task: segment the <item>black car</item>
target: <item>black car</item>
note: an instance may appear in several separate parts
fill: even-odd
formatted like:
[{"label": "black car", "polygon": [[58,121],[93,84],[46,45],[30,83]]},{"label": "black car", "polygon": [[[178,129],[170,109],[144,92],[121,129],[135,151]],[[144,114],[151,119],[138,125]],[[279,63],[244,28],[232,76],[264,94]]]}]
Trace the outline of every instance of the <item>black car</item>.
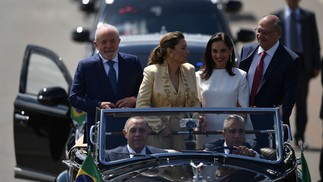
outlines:
[{"label": "black car", "polygon": [[[77,147],[70,150],[80,136],[85,115],[74,108],[70,108],[67,98],[72,79],[59,56],[47,49],[31,45],[27,45],[20,76],[19,91],[14,103],[14,133],[16,160],[15,173],[16,177],[41,181],[53,181],[57,177],[58,181],[74,178],[85,156]],[[103,141],[109,139],[104,130],[95,133],[100,139],[101,143],[96,142],[95,158],[99,164],[100,173],[106,181],[139,180],[145,180],[166,181],[170,179],[174,181],[181,179],[188,181],[212,181],[212,173],[200,173],[201,169],[227,168],[231,171],[237,171],[238,177],[251,175],[257,181],[297,181],[301,175],[298,166],[299,162],[291,145],[289,144],[290,140],[283,142],[284,135],[290,136],[290,130],[288,126],[282,126],[280,121],[278,108],[177,108],[172,108],[171,110],[141,109],[128,110],[124,109],[106,110],[99,110],[101,121],[99,125],[103,125],[106,120],[125,115],[143,114],[147,112],[154,115],[164,112],[168,115],[178,112],[223,113],[232,113],[259,114],[272,115],[274,127],[263,131],[251,131],[265,134],[271,136],[270,146],[259,151],[263,158],[258,159],[228,155],[217,152],[206,152],[200,149],[174,152],[174,153],[154,155],[132,160],[123,160],[114,162],[106,161],[103,153],[106,149]],[[131,36],[121,39],[125,41],[119,47],[127,51],[126,46],[136,47],[140,45],[144,46],[144,41],[131,42]],[[191,52],[203,50],[205,43],[201,37],[193,45],[197,46],[189,51]],[[169,170],[174,174],[173,169],[181,171],[180,175],[159,175],[161,171]],[[186,35],[188,44],[201,35]],[[189,129],[185,134],[200,134]],[[219,132],[208,131],[212,134],[219,134]],[[189,60],[194,64],[198,64],[199,60],[195,62]],[[204,167],[198,167],[202,162]],[[148,48],[145,57],[149,54]],[[64,159],[65,164],[61,163]],[[219,181],[225,178],[219,178]]]},{"label": "black car", "polygon": [[15,153],[16,160],[15,173],[15,177],[27,178],[48,181],[52,181],[57,173],[64,168],[61,161],[65,156],[63,153],[67,140],[73,126],[70,114],[70,107],[67,101],[67,94],[72,81],[71,77],[59,56],[44,48],[30,45],[26,47],[21,70],[19,86],[19,92],[16,97],[14,104],[14,111],[13,116]]},{"label": "black car", "polygon": [[[164,34],[154,33],[156,34],[134,35],[129,35],[121,36],[121,42],[119,50],[122,52],[124,52],[132,54],[137,55],[140,61],[143,68],[147,66],[148,58],[150,53],[159,43],[159,41]],[[189,53],[189,58],[188,62],[194,65],[197,71],[201,67],[203,54],[205,50],[206,44],[210,37],[208,36],[197,34],[184,34],[185,38],[187,42]]]},{"label": "black car", "polygon": [[[221,7],[218,7],[229,13],[235,13],[239,12],[242,8],[243,4],[240,0],[213,0],[213,3],[215,3],[219,5]],[[84,12],[89,15],[90,14],[92,14],[97,13],[97,12],[100,8],[101,3],[105,1],[99,0],[86,0],[88,1],[80,0],[76,0],[80,7],[80,10]],[[111,1],[107,1],[106,0],[107,4],[111,4],[113,1],[109,0]]]},{"label": "black car", "polygon": [[[89,176],[101,177],[105,181],[137,181],[162,182],[179,181],[186,182],[190,181],[197,182],[219,182],[230,181],[234,182],[239,181],[258,182],[281,181],[301,181],[302,176],[300,168],[298,168],[299,162],[295,155],[295,152],[290,144],[290,128],[286,125],[282,125],[279,108],[236,108],[137,108],[115,109],[105,109],[97,110],[99,118],[97,124],[90,129],[93,134],[91,140],[94,146],[92,153],[94,160],[99,172],[99,176],[89,170],[85,170]],[[172,132],[172,135],[185,135],[186,139],[182,141],[187,147],[181,150],[164,149],[167,153],[142,154],[139,156],[130,158],[129,152],[124,152],[117,153],[121,156],[129,156],[113,160],[109,159],[106,143],[111,137],[111,135],[118,135],[117,131],[108,131],[105,125],[117,117],[146,116],[147,122],[150,116],[159,117],[166,117],[171,115],[180,118],[180,124],[181,130]],[[272,127],[259,130],[246,130],[245,132],[249,134],[258,134],[266,136],[269,144],[258,149],[254,148],[255,155],[236,154],[232,152],[227,152],[224,150],[235,150],[234,147],[229,147],[222,144],[207,150],[195,146],[195,136],[200,134],[217,135],[222,135],[222,131],[208,131],[207,133],[199,132],[195,130],[198,126],[198,120],[192,117],[197,114],[235,114],[249,116],[255,119],[253,122],[260,122],[264,119],[269,122],[272,122]],[[57,182],[72,182],[78,177],[77,173],[81,167],[82,162],[86,157],[86,146],[80,144],[71,151],[69,159],[65,161],[69,169],[64,171],[56,179]],[[284,136],[288,139],[284,142]],[[251,148],[253,143],[249,143]],[[244,142],[250,142],[250,139]]]},{"label": "black car", "polygon": [[88,46],[87,55],[91,55],[96,51],[92,43],[96,29],[100,24],[107,23],[111,24],[117,27],[121,35],[135,35],[159,33],[163,34],[172,31],[179,31],[190,34],[212,35],[218,32],[226,32],[230,37],[234,38],[234,42],[247,42],[255,39],[255,34],[253,30],[243,29],[239,30],[236,35],[232,34],[227,16],[227,12],[234,11],[239,4],[236,1],[237,6],[231,5],[229,0],[227,5],[220,0],[165,0],[112,0],[110,1],[99,1],[100,4],[98,12],[94,14],[93,20],[94,19],[92,28],[88,29],[81,27],[76,28],[72,36],[73,40],[77,42],[89,42]]}]

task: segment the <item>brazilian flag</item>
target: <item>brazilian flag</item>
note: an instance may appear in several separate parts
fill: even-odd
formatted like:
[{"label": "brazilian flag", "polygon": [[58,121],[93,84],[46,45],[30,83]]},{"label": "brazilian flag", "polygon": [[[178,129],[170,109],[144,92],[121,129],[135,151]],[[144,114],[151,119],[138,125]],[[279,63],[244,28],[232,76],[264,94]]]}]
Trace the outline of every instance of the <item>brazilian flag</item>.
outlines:
[{"label": "brazilian flag", "polygon": [[86,117],[86,112],[83,111],[73,107],[71,107],[71,117],[75,123],[76,122],[80,127],[85,121]]},{"label": "brazilian flag", "polygon": [[311,182],[311,177],[308,167],[305,157],[303,153],[303,148],[301,151],[301,157],[302,173],[302,182]]},{"label": "brazilian flag", "polygon": [[83,162],[81,167],[78,172],[76,176],[76,182],[101,182],[103,181],[99,172],[97,168],[91,155],[91,153],[89,149],[87,157]]}]

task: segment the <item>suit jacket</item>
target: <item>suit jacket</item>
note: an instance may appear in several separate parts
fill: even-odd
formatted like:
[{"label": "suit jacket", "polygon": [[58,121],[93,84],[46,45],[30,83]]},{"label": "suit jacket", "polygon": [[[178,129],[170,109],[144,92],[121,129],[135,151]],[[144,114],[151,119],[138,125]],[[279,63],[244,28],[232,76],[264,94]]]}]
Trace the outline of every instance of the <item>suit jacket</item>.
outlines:
[{"label": "suit jacket", "polygon": [[106,73],[101,59],[98,54],[88,58],[80,61],[77,67],[74,77],[73,82],[70,93],[69,100],[72,106],[87,112],[87,122],[94,124],[96,107],[99,106],[99,101],[108,101],[116,103],[117,101],[126,97],[137,96],[138,92],[142,80],[143,74],[141,64],[136,56],[119,52],[117,56],[118,56],[119,71],[118,72],[117,95],[113,93],[108,77]]},{"label": "suit jacket", "polygon": [[[181,64],[180,73],[183,87],[184,87],[182,96],[177,95],[177,96],[173,94],[170,87],[172,86],[168,71],[168,65],[166,61],[162,64],[156,64],[148,66],[144,69],[144,78],[140,87],[136,103],[136,107],[140,108],[155,107],[200,107],[200,103],[197,94],[196,79],[195,74],[195,70],[194,66],[188,63]],[[170,117],[164,117],[162,121],[158,119],[152,120],[154,119],[150,118],[148,123],[153,131],[158,132],[164,128],[165,128],[165,124]],[[184,105],[172,105],[171,100],[175,97],[184,97],[185,103]]]},{"label": "suit jacket", "polygon": [[[295,103],[297,87],[299,64],[301,59],[298,55],[282,45],[280,42],[279,45],[271,60],[265,73],[259,89],[254,99],[254,105],[257,107],[277,107],[281,105],[283,110],[283,114],[282,118],[285,124],[289,124],[289,118],[291,114],[293,107]],[[254,43],[243,46],[241,52],[241,61],[239,65],[240,68],[248,73],[253,58],[257,51],[259,44],[257,43]],[[249,83],[253,81],[248,80]]]},{"label": "suit jacket", "polygon": [[[124,146],[122,146],[109,150],[106,151],[106,159],[109,161],[117,160],[121,159],[130,158],[130,154],[128,149],[126,145]],[[146,148],[146,154],[164,153],[166,153],[168,152],[162,149],[147,145]]]},{"label": "suit jacket", "polygon": [[[306,72],[308,73],[310,77],[314,75],[312,75],[313,70],[319,70],[320,68],[320,48],[318,30],[317,28],[315,15],[313,12],[300,8],[300,16],[299,20],[301,25],[301,37],[303,48],[303,53],[302,51],[303,56],[302,67],[305,68]],[[286,32],[287,31],[283,28],[285,27],[284,9],[282,9],[274,13],[276,15],[279,17],[282,23],[283,31],[283,35],[281,39],[281,40],[283,44],[285,43],[285,39],[284,39]]]}]

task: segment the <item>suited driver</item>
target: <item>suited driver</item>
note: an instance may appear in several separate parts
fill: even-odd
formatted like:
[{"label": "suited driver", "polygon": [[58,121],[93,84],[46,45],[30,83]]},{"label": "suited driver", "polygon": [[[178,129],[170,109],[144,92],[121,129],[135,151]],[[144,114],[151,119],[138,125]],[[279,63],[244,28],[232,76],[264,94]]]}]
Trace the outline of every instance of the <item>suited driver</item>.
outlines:
[{"label": "suited driver", "polygon": [[[207,150],[214,150],[228,154],[231,153],[236,154],[253,157],[260,157],[258,153],[256,151],[252,149],[251,145],[245,141],[245,122],[244,118],[238,115],[234,114],[230,115],[228,115],[223,124],[223,134],[224,138],[222,139],[217,140],[217,141],[204,144],[204,148]],[[233,149],[225,149],[221,151],[215,150],[218,148],[222,148],[225,147],[229,147]]]},{"label": "suited driver", "polygon": [[162,149],[151,146],[146,145],[147,140],[150,132],[150,129],[143,117],[139,116],[135,116],[128,119],[122,132],[124,136],[127,140],[127,145],[118,147],[107,151],[106,154],[106,158],[108,161],[113,160],[115,160],[127,158],[132,158],[134,155],[143,156],[147,154],[160,153],[165,153],[166,151]]}]

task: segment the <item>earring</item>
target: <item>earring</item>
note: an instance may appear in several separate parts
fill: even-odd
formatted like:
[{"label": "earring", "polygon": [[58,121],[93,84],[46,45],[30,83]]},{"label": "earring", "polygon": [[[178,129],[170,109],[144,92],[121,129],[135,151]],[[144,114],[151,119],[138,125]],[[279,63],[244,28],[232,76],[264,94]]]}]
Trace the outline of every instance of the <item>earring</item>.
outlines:
[{"label": "earring", "polygon": [[232,62],[232,54],[230,54],[229,57],[229,61]]}]

